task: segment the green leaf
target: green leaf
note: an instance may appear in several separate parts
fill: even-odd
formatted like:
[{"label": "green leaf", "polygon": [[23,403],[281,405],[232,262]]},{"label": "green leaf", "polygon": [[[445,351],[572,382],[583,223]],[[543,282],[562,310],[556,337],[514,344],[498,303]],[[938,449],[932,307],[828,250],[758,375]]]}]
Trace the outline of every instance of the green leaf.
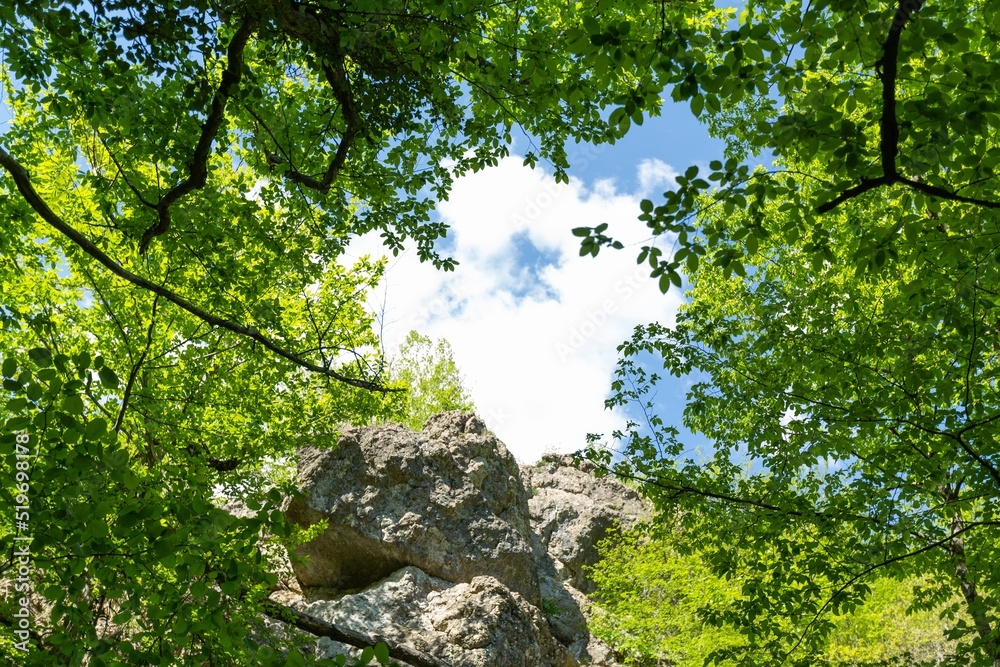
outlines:
[{"label": "green leaf", "polygon": [[45,348],[37,347],[29,350],[28,355],[31,360],[35,362],[36,366],[43,368],[50,366],[52,362],[52,356],[50,351]]},{"label": "green leaf", "polygon": [[28,403],[27,399],[23,397],[18,397],[7,400],[6,409],[10,412],[15,413],[19,412],[27,407]]},{"label": "green leaf", "polygon": [[661,293],[665,294],[669,291],[671,283],[671,277],[669,272],[665,272],[659,276],[658,286]]},{"label": "green leaf", "polygon": [[87,426],[84,432],[88,440],[97,440],[103,437],[108,431],[108,422],[102,417],[96,417],[87,422]]},{"label": "green leaf", "polygon": [[688,255],[686,262],[687,264],[687,271],[689,276],[693,276],[697,273],[699,265],[699,258],[696,253],[692,253]]},{"label": "green leaf", "polygon": [[128,464],[129,458],[129,453],[123,449],[116,449],[108,452],[105,456],[105,462],[109,467],[118,469],[123,468]]},{"label": "green leaf", "polygon": [[78,416],[83,414],[84,408],[84,404],[80,395],[76,394],[72,394],[64,397],[61,404],[61,408],[68,414]]},{"label": "green leaf", "polygon": [[89,368],[91,364],[91,358],[89,354],[85,351],[78,354],[73,357],[73,361],[79,370],[84,370]]},{"label": "green leaf", "polygon": [[699,94],[691,98],[690,106],[693,114],[697,117],[701,116],[704,109],[705,103],[705,98]]},{"label": "green leaf", "polygon": [[102,366],[98,371],[100,380],[103,386],[109,389],[117,389],[119,386],[119,379],[115,373],[108,366]]}]

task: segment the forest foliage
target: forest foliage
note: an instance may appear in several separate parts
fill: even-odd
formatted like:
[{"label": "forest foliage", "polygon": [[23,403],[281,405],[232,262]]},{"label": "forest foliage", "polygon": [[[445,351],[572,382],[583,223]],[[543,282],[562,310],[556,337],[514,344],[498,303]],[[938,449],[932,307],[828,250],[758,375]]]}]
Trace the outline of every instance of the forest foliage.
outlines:
[{"label": "forest foliage", "polygon": [[[345,258],[351,240],[365,234],[380,237],[387,253],[414,246],[419,257],[449,271],[455,263],[434,249],[446,229],[431,213],[460,175],[485,168],[506,157],[515,132],[532,137],[526,162],[546,161],[560,180],[567,180],[566,141],[610,142],[622,135],[601,112],[627,99],[637,118],[655,109],[664,81],[651,64],[626,71],[610,56],[580,60],[551,45],[585,37],[584,26],[608,31],[635,53],[673,21],[682,24],[697,14],[624,1],[585,8],[560,3],[247,1],[0,2],[0,48],[4,107],[12,115],[0,138],[0,293],[0,351],[5,395],[0,408],[0,454],[13,479],[2,490],[4,544],[30,534],[34,617],[24,664],[300,664],[316,661],[294,650],[286,659],[264,627],[262,602],[274,580],[254,538],[263,530],[283,539],[290,530],[277,508],[287,487],[268,479],[269,466],[306,442],[333,444],[339,424],[377,419],[399,404],[365,300],[384,270],[382,260]],[[244,498],[256,518],[234,518],[211,501],[219,491]],[[19,597],[3,596],[0,618],[13,632]],[[12,549],[0,567],[3,577],[17,571]],[[17,525],[13,507],[28,507]]]},{"label": "forest foliage", "polygon": [[[839,616],[872,601],[876,585],[888,580],[910,587],[914,610],[940,609],[956,647],[948,664],[1000,666],[1000,519],[995,512],[1000,498],[1000,392],[996,341],[1000,287],[997,114],[998,20],[991,2],[946,4],[908,0],[900,3],[747,2],[736,29],[722,32],[691,59],[689,87],[673,89],[727,144],[725,159],[688,169],[661,201],[644,200],[641,215],[656,242],[639,249],[638,262],[647,262],[663,288],[684,286],[687,299],[674,325],[641,325],[624,345],[609,407],[626,411],[630,426],[604,440],[595,435],[589,456],[647,490],[668,525],[712,527],[698,534],[699,549],[712,573],[743,582],[740,599],[708,620],[743,634],[744,646],[719,646],[712,658],[742,665],[821,663]],[[712,443],[711,452],[696,452],[687,436],[656,413],[656,387],[665,375],[690,377],[682,425]],[[584,255],[620,245],[606,228],[578,229]]]},{"label": "forest foliage", "polygon": [[448,341],[444,339],[433,339],[416,331],[411,331],[400,345],[390,363],[390,377],[406,389],[400,396],[399,416],[388,412],[386,418],[406,425],[416,431],[422,430],[424,424],[430,416],[446,411],[459,410],[472,413],[475,408]]},{"label": "forest foliage", "polygon": [[[332,2],[326,0],[35,0],[0,4],[3,103],[13,116],[0,135],[0,351],[4,391],[0,452],[16,483],[0,490],[4,509],[30,505],[24,524],[47,527],[30,533],[34,590],[46,621],[30,629],[28,664],[308,664],[295,650],[283,658],[264,636],[262,603],[273,578],[255,537],[263,530],[285,538],[291,531],[277,510],[284,490],[267,478],[267,461],[290,456],[302,442],[331,441],[343,421],[370,421],[399,405],[364,296],[381,277],[384,261],[345,258],[351,239],[376,234],[391,253],[413,245],[420,257],[447,271],[456,267],[435,245],[446,226],[432,216],[457,177],[499,163],[518,132],[529,141],[525,165],[549,164],[557,181],[568,181],[567,141],[611,143],[658,110],[662,95],[690,104],[691,112],[727,141],[726,155],[707,168],[690,167],[661,199],[640,206],[651,240],[637,252],[663,290],[686,286],[688,303],[672,327],[651,322],[623,345],[611,404],[636,418],[590,455],[622,477],[640,481],[661,512],[661,521],[689,528],[711,521],[700,550],[713,574],[743,582],[740,597],[712,620],[749,640],[716,647],[715,657],[742,665],[816,664],[838,630],[834,619],[876,597],[878,581],[915,582],[914,607],[943,609],[956,644],[955,664],[1000,666],[1000,405],[997,398],[999,13],[991,0],[954,3],[747,1],[739,14],[710,2]],[[662,372],[695,378],[685,410],[685,426],[709,438],[715,450],[707,457],[694,457],[651,400]],[[622,247],[610,225],[576,229],[583,255]],[[219,487],[244,494],[256,518],[234,518],[211,501]],[[0,524],[5,541],[31,531],[6,510]],[[0,600],[0,621],[14,628],[17,599]],[[16,571],[13,548],[0,566],[2,576]]]},{"label": "forest foliage", "polygon": [[[702,667],[719,651],[749,650],[752,640],[735,627],[711,622],[745,600],[743,591],[753,586],[753,571],[727,577],[712,571],[706,554],[691,546],[698,536],[669,531],[632,531],[606,539],[601,548],[601,560],[589,572],[597,588],[591,625],[592,632],[613,646],[628,667]],[[830,667],[910,667],[940,664],[955,651],[955,642],[946,637],[951,624],[941,615],[946,605],[915,611],[913,589],[927,582],[878,576],[871,581],[871,591],[862,606],[832,616],[830,631],[814,657],[814,664]],[[791,622],[786,625],[785,632],[802,631]],[[728,666],[735,664],[730,658],[713,664]]]}]

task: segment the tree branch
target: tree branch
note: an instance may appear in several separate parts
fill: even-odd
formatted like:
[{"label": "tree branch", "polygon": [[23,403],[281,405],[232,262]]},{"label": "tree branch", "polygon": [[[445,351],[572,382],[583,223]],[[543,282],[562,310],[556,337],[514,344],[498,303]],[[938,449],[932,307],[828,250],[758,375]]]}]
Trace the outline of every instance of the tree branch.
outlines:
[{"label": "tree branch", "polygon": [[948,200],[980,206],[987,208],[1000,208],[1000,201],[993,201],[967,197],[952,192],[943,188],[900,176],[897,178],[897,182],[905,183],[914,189],[939,198]]},{"label": "tree branch", "polygon": [[967,611],[973,619],[973,623],[984,644],[990,648],[990,652],[995,664],[1000,657],[998,649],[1000,642],[993,634],[990,621],[981,603],[977,604],[978,594],[976,584],[969,569],[964,546],[964,540],[961,536],[966,530],[967,525],[959,511],[953,518],[951,528],[951,536],[945,548],[953,557],[955,564],[955,575],[967,605]]},{"label": "tree branch", "polygon": [[680,486],[666,483],[652,477],[635,475],[623,472],[588,458],[587,460],[603,471],[614,476],[672,492],[674,496],[687,495],[692,495],[714,500],[718,500],[738,505],[749,506],[777,513],[799,515],[796,511],[789,511],[783,508],[756,499],[742,498],[701,489],[685,485]]},{"label": "tree branch", "polygon": [[869,191],[890,183],[883,178],[865,179],[858,185],[846,190],[832,200],[821,205],[816,208],[817,213],[825,213],[835,208],[846,201]]},{"label": "tree branch", "polygon": [[976,461],[990,476],[999,489],[1000,487],[1000,471],[984,457],[971,447],[960,434],[953,435],[949,433],[948,435],[952,437],[959,445],[963,451]]},{"label": "tree branch", "polygon": [[345,163],[348,151],[360,132],[361,124],[360,115],[358,114],[344,66],[342,57],[335,66],[324,65],[323,71],[334,94],[341,106],[341,111],[345,120],[345,127],[337,151],[326,170],[321,180],[292,169],[285,174],[286,178],[323,193],[327,193]]},{"label": "tree branch", "polygon": [[114,274],[136,286],[156,294],[198,318],[213,326],[227,330],[255,341],[279,356],[301,367],[358,388],[386,393],[399,390],[387,388],[372,382],[348,377],[329,368],[315,364],[286,349],[256,330],[212,314],[198,307],[164,286],[156,284],[129,271],[106,254],[95,244],[53,212],[33,187],[28,172],[8,153],[0,146],[0,165],[10,174],[22,196],[41,218]]},{"label": "tree branch", "polygon": [[924,0],[899,0],[887,37],[883,45],[883,54],[876,66],[877,72],[882,84],[882,113],[880,123],[880,152],[884,178],[888,184],[892,182],[898,177],[896,158],[898,152],[899,130],[896,114],[896,85],[900,37],[912,12],[919,10]]},{"label": "tree branch", "polygon": [[330,187],[345,163],[349,149],[362,130],[362,120],[357,108],[346,71],[343,53],[339,46],[339,36],[337,26],[318,15],[303,10],[298,3],[285,0],[274,0],[271,8],[277,22],[285,33],[313,49],[322,64],[322,70],[333,93],[340,105],[345,124],[345,128],[336,152],[321,178],[302,173],[291,167],[284,176],[290,180],[325,194],[329,191]]},{"label": "tree branch", "polygon": [[798,648],[812,627],[829,607],[835,599],[862,578],[881,568],[921,554],[938,547],[949,549],[948,544],[961,534],[978,527],[996,525],[996,522],[977,522],[963,525],[959,530],[953,531],[951,535],[932,542],[912,551],[889,558],[869,566],[850,578],[831,595],[827,599],[803,630],[795,643],[786,654],[786,660]]},{"label": "tree branch", "polygon": [[926,194],[943,199],[971,204],[988,208],[1000,208],[1000,202],[962,196],[950,190],[905,177],[898,172],[896,159],[899,152],[899,128],[896,110],[896,88],[900,40],[903,30],[913,14],[922,7],[924,0],[899,0],[883,46],[882,56],[876,64],[876,70],[882,85],[882,110],[880,122],[880,160],[883,173],[881,177],[861,180],[860,184],[844,191],[832,200],[817,206],[816,211],[821,214],[831,211],[841,204],[870,190],[901,183]]},{"label": "tree branch", "polygon": [[144,363],[153,343],[153,336],[156,320],[156,314],[157,306],[160,296],[155,294],[152,305],[149,325],[147,330],[146,343],[138,359],[132,366],[123,394],[122,401],[114,426],[112,430],[117,433],[121,428],[130,399],[138,373]]},{"label": "tree branch", "polygon": [[263,600],[264,613],[274,619],[295,625],[298,629],[359,648],[372,646],[380,642],[387,646],[391,657],[405,662],[417,667],[449,667],[447,664],[430,655],[406,645],[398,643],[381,636],[368,634],[355,630],[342,627],[287,606],[278,603],[270,599]]},{"label": "tree branch", "polygon": [[203,188],[207,180],[207,164],[212,146],[222,125],[228,100],[234,89],[240,82],[242,75],[244,49],[257,26],[258,18],[246,16],[230,42],[227,53],[227,65],[222,74],[222,81],[212,101],[210,111],[202,127],[199,139],[188,167],[189,173],[188,178],[171,188],[159,201],[156,206],[158,221],[143,234],[140,243],[140,253],[144,254],[153,238],[166,232],[171,224],[170,208],[176,201],[193,190]]},{"label": "tree branch", "polygon": [[133,183],[129,179],[123,168],[106,140],[95,131],[98,138],[118,172],[127,186],[135,195],[140,202],[146,206],[152,208],[157,207],[147,200]]}]

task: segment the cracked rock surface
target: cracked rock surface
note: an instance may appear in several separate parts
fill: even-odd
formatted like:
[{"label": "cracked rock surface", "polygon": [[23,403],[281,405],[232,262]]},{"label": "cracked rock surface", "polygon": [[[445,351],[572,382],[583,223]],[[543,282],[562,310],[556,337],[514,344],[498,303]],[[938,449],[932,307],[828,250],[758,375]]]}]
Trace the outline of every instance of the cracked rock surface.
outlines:
[{"label": "cracked rock surface", "polygon": [[[320,537],[298,549],[291,563],[301,590],[284,591],[282,601],[326,622],[407,645],[454,667],[570,667],[580,664],[620,667],[611,648],[589,633],[586,622],[592,605],[586,594],[593,589],[586,570],[598,559],[597,544],[617,526],[627,527],[646,518],[649,510],[633,490],[610,479],[595,477],[588,464],[576,465],[569,456],[547,456],[533,466],[521,466],[476,415],[450,411],[430,418],[420,433],[395,425],[346,429],[333,449],[307,447],[300,450],[298,477],[299,494],[286,499],[283,509],[290,521],[306,527],[320,522],[326,526]],[[320,637],[317,651],[326,655],[356,652],[351,647]]]},{"label": "cracked rock surface", "polygon": [[346,430],[333,450],[306,448],[300,452],[298,483],[302,494],[285,502],[286,517],[304,527],[322,521],[329,527],[319,539],[299,549],[298,555],[308,557],[308,563],[297,567],[298,580],[308,596],[311,589],[343,590],[367,587],[406,565],[414,565],[430,575],[455,583],[469,582],[477,576],[490,575],[534,604],[539,601],[538,579],[534,567],[527,497],[516,461],[506,448],[474,415],[452,412],[431,417],[420,434],[398,425]]}]

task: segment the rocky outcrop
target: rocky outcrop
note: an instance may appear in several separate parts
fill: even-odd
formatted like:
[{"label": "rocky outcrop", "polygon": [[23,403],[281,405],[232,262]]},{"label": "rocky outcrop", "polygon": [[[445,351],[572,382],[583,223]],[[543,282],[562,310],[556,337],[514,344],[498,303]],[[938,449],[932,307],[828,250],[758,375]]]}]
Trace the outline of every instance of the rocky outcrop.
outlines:
[{"label": "rocky outcrop", "polygon": [[[292,562],[303,596],[283,591],[281,601],[318,627],[335,627],[378,638],[449,667],[568,667],[579,664],[616,666],[611,649],[588,633],[586,620],[591,604],[583,591],[591,590],[586,568],[598,558],[597,544],[618,523],[626,525],[639,521],[647,511],[636,493],[612,480],[595,478],[590,469],[575,466],[570,457],[547,457],[535,466],[520,468],[505,447],[475,415],[452,412],[431,417],[420,434],[396,425],[344,430],[336,449],[303,448],[300,452],[298,483],[302,493],[285,501],[287,518],[303,527],[323,522],[325,529],[317,539],[300,547]],[[319,641],[319,652],[331,655],[353,649],[325,638]]]},{"label": "rocky outcrop", "polygon": [[546,456],[536,465],[522,468],[522,480],[531,493],[529,504],[531,526],[540,541],[541,551],[552,557],[559,576],[580,591],[591,592],[593,587],[586,573],[586,567],[595,564],[599,556],[597,546],[618,523],[627,528],[648,516],[648,510],[636,491],[609,477],[596,477],[594,463],[584,462],[577,465],[570,456]]},{"label": "rocky outcrop", "polygon": [[470,582],[477,576],[490,575],[531,602],[539,601],[538,581],[533,562],[527,495],[521,482],[516,460],[476,416],[454,412],[431,417],[420,435],[398,425],[344,431],[335,450],[304,448],[300,453],[298,482],[302,495],[288,501],[284,509],[289,520],[304,527],[323,520],[329,526],[321,537],[297,552],[308,560],[296,570],[304,591],[357,589],[373,584],[406,565],[414,565],[430,575],[452,582]]},{"label": "rocky outcrop", "polygon": [[[564,647],[554,640],[539,610],[491,576],[474,577],[470,583],[454,584],[430,576],[410,565],[363,592],[330,600],[318,600],[302,605],[306,613],[338,625],[360,624],[376,635],[388,636],[435,657],[451,667],[508,667],[516,665],[550,665],[560,667],[576,664]],[[345,645],[321,641],[321,650],[327,658],[344,651]]]},{"label": "rocky outcrop", "polygon": [[571,456],[545,456],[535,465],[522,467],[522,481],[530,490],[529,510],[534,542],[536,564],[542,598],[553,633],[580,662],[596,664],[615,664],[611,648],[587,631],[587,620],[591,604],[585,593],[594,590],[586,569],[599,559],[598,545],[615,527],[628,528],[648,516],[649,511],[636,492],[611,478],[595,476],[594,464],[587,462],[576,463]]}]

